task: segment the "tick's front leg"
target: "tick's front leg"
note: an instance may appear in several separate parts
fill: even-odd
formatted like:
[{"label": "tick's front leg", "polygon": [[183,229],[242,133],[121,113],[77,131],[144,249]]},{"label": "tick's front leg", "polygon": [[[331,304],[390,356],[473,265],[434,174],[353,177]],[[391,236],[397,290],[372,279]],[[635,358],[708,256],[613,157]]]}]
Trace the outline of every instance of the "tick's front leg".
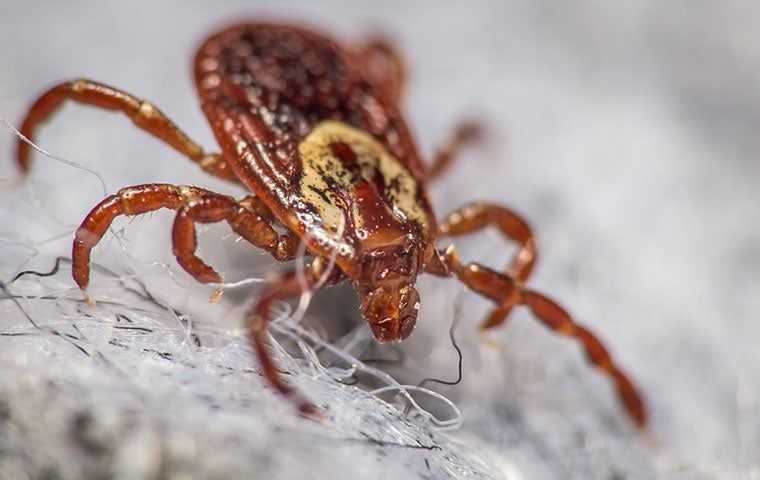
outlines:
[{"label": "tick's front leg", "polygon": [[300,395],[294,388],[283,381],[273,358],[268,348],[267,335],[267,328],[271,318],[271,307],[274,301],[296,297],[307,291],[313,290],[322,286],[338,283],[344,279],[342,272],[334,266],[328,271],[327,261],[319,257],[314,259],[301,275],[294,271],[282,274],[275,280],[269,283],[262,293],[254,307],[248,313],[247,320],[249,339],[258,357],[265,377],[275,390],[293,402],[302,414],[310,416],[316,414],[316,408],[311,402]]},{"label": "tick's front leg", "polygon": [[[444,252],[443,258],[448,267],[466,286],[496,303],[497,311],[508,312],[515,306],[520,305],[528,307],[532,312],[545,326],[558,333],[575,338],[583,347],[590,363],[600,369],[610,377],[615,385],[620,399],[630,416],[639,428],[646,424],[647,416],[645,407],[641,396],[627,375],[617,366],[603,344],[593,333],[583,326],[576,323],[569,314],[556,302],[542,294],[526,288],[519,282],[506,274],[498,272],[477,263],[461,264],[453,245]],[[490,328],[494,326],[485,322],[482,328]]]},{"label": "tick's front leg", "polygon": [[197,244],[195,223],[213,223],[225,221],[229,224],[233,231],[252,244],[269,252],[276,260],[283,261],[291,260],[295,257],[299,242],[298,237],[290,233],[278,234],[272,225],[274,221],[261,211],[266,208],[257,198],[250,196],[238,202],[229,197],[208,192],[188,202],[178,210],[174,223],[172,235],[175,255],[181,266],[201,283],[219,283],[223,281],[221,275],[195,255]]},{"label": "tick's front leg", "polygon": [[290,234],[279,235],[274,229],[267,209],[254,197],[247,197],[239,202],[230,197],[192,186],[179,186],[168,184],[145,184],[125,188],[103,200],[85,218],[76,233],[72,251],[72,271],[75,281],[83,291],[89,283],[89,263],[91,251],[105,233],[113,220],[120,215],[133,216],[165,208],[177,211],[173,231],[174,252],[179,264],[200,283],[219,283],[223,278],[211,267],[206,264],[195,255],[197,243],[195,235],[194,223],[207,223],[227,221],[233,230],[255,246],[267,250],[277,260],[288,260],[294,258],[298,244],[298,238]]},{"label": "tick's front leg", "polygon": [[[517,282],[521,284],[525,283],[533,270],[537,256],[535,241],[530,226],[521,216],[506,208],[498,205],[479,202],[465,206],[449,214],[439,226],[439,233],[441,237],[448,236],[452,237],[470,234],[489,227],[497,228],[503,236],[518,243],[519,247],[511,262],[506,269],[506,273]],[[505,321],[512,307],[506,304],[495,307],[480,327],[484,329],[500,325]]]},{"label": "tick's front leg", "polygon": [[453,237],[471,234],[489,227],[494,227],[505,237],[518,243],[520,248],[505,271],[518,282],[525,282],[531,274],[537,258],[537,253],[534,236],[528,223],[518,214],[513,211],[498,205],[481,202],[476,202],[458,209],[446,216],[439,226],[439,234],[443,237],[449,236]]},{"label": "tick's front leg", "polygon": [[[223,179],[237,182],[237,178],[220,155],[206,153],[201,146],[194,142],[153,104],[121,90],[91,80],[79,79],[58,84],[44,93],[35,101],[23,120],[20,132],[32,141],[38,126],[45,121],[60,108],[65,100],[69,99],[82,104],[93,106],[106,110],[121,112],[128,116],[138,127],[171,146],[177,151],[199,165],[206,172]],[[21,171],[26,173],[30,166],[30,146],[19,138],[17,145],[16,159]]]}]

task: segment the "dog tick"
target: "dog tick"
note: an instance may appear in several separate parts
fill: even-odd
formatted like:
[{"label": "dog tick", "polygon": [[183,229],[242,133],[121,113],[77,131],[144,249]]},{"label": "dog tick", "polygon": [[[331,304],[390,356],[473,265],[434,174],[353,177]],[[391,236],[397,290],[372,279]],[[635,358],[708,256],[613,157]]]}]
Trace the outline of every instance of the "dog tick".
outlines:
[{"label": "dog tick", "polygon": [[[427,184],[446,170],[460,146],[478,137],[477,125],[461,124],[429,165],[424,164],[399,108],[405,80],[404,62],[385,40],[374,38],[357,45],[342,45],[316,32],[294,26],[266,23],[246,23],[228,27],[204,40],[194,59],[194,78],[201,105],[222,152],[207,153],[152,104],[113,87],[83,79],[58,84],[37,98],[22,123],[21,132],[28,138],[66,99],[126,114],[139,128],[162,140],[214,176],[243,185],[251,194],[239,200],[194,186],[147,184],[128,187],[106,198],[87,215],[76,232],[72,255],[74,280],[83,291],[88,287],[90,253],[117,215],[138,215],[165,207],[176,211],[172,234],[173,250],[179,264],[200,283],[222,283],[222,276],[196,256],[195,224],[225,221],[240,236],[282,262],[293,259],[302,243],[311,261],[302,276],[291,270],[269,283],[247,316],[250,338],[266,378],[277,391],[296,402],[304,414],[316,408],[283,381],[267,347],[266,335],[272,302],[328,285],[350,281],[361,300],[361,311],[378,342],[400,341],[412,334],[421,302],[415,283],[420,273],[455,278],[496,305],[480,327],[487,330],[502,325],[514,306],[526,306],[546,327],[579,340],[589,360],[611,378],[628,413],[639,427],[647,420],[641,396],[592,332],[575,322],[557,302],[525,286],[536,261],[536,247],[529,225],[508,208],[488,203],[472,203],[437,221],[426,192]],[[461,263],[454,246],[439,248],[440,241],[494,227],[520,248],[506,269],[496,270],[477,263]],[[16,159],[23,172],[29,171],[29,146],[19,140]]]}]

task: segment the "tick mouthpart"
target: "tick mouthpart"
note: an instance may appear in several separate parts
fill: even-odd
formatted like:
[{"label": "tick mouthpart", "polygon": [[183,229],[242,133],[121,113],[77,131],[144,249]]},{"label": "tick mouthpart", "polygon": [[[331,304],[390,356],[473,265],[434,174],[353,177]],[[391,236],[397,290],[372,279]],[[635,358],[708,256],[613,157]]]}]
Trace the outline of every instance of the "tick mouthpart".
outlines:
[{"label": "tick mouthpart", "polygon": [[371,329],[376,340],[382,343],[400,341],[408,337],[412,332],[416,323],[417,315],[420,307],[419,294],[410,283],[401,287],[395,287],[379,286],[368,291],[362,297],[361,310]]}]

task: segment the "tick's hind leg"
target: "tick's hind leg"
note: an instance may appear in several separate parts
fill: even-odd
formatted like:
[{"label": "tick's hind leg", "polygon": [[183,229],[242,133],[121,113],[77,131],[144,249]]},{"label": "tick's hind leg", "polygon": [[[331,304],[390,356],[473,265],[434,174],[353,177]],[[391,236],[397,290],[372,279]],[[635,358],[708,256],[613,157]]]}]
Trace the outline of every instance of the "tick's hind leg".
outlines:
[{"label": "tick's hind leg", "polygon": [[456,125],[449,137],[440,148],[436,152],[432,163],[428,169],[427,174],[427,179],[432,180],[439,177],[449,169],[456,157],[464,146],[478,142],[483,138],[484,128],[480,123],[471,121],[466,121]]},{"label": "tick's hind leg", "polygon": [[364,66],[365,72],[375,84],[382,89],[387,98],[398,104],[402,99],[406,81],[406,66],[402,56],[389,40],[380,35],[369,37],[357,50],[357,56]]},{"label": "tick's hind leg", "polygon": [[274,281],[270,282],[262,293],[257,303],[248,313],[247,320],[249,338],[259,359],[264,376],[273,387],[281,394],[296,404],[300,412],[305,415],[312,415],[316,413],[316,408],[311,402],[299,395],[295,389],[283,381],[267,345],[267,327],[271,318],[270,312],[272,304],[277,300],[292,298],[305,292],[319,288],[323,285],[328,285],[338,283],[344,278],[340,270],[334,266],[329,272],[327,262],[323,259],[318,257],[306,268],[302,276],[294,271],[282,274]]},{"label": "tick's hind leg", "polygon": [[[202,147],[193,141],[156,107],[150,103],[118,89],[86,79],[81,79],[58,84],[41,95],[33,104],[22,123],[20,132],[32,141],[37,127],[59,109],[65,100],[69,99],[79,103],[113,111],[118,111],[128,116],[138,127],[168,144],[180,153],[196,163],[206,172],[223,179],[233,181],[237,179],[220,154],[207,154]],[[30,169],[30,146],[19,138],[17,145],[16,157],[19,168],[25,173]]]},{"label": "tick's hind leg", "polygon": [[268,251],[279,261],[294,258],[299,240],[292,235],[279,235],[273,228],[265,207],[255,197],[247,197],[239,202],[230,197],[192,186],[178,186],[167,184],[145,184],[125,188],[103,200],[86,216],[76,233],[72,253],[72,272],[76,282],[83,291],[88,286],[90,252],[103,236],[114,219],[121,215],[133,216],[165,208],[177,211],[173,231],[174,253],[180,265],[200,283],[221,282],[222,278],[213,268],[207,265],[194,254],[197,244],[193,222],[208,223],[226,220],[233,230],[251,243]]},{"label": "tick's hind leg", "polygon": [[513,306],[526,305],[543,324],[554,331],[574,338],[582,344],[588,359],[592,364],[606,373],[614,382],[620,399],[636,425],[642,428],[645,424],[647,416],[642,398],[630,380],[616,364],[600,340],[586,328],[576,323],[568,313],[554,301],[537,292],[524,288],[522,284],[506,274],[497,272],[477,263],[461,264],[452,245],[443,256],[450,270],[467,286],[471,289],[495,302],[498,310],[509,312]]}]

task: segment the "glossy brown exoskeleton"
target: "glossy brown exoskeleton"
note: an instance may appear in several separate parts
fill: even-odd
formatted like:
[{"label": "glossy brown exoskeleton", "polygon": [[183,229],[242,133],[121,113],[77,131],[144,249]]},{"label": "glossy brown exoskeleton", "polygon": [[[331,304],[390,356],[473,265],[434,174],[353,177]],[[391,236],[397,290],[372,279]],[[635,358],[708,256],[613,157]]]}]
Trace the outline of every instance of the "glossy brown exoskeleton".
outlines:
[{"label": "glossy brown exoskeleton", "polygon": [[[548,297],[525,287],[537,255],[529,225],[514,212],[497,205],[474,202],[437,221],[426,193],[426,184],[446,169],[459,146],[477,136],[477,126],[462,124],[429,166],[424,165],[399,109],[405,74],[403,62],[389,43],[377,38],[349,48],[311,30],[279,24],[248,23],[231,26],[209,37],[198,50],[193,71],[201,105],[221,148],[221,154],[207,153],[150,103],[114,88],[87,79],[62,83],[49,90],[34,103],[23,122],[20,132],[32,139],[36,128],[67,99],[127,114],[137,126],[164,141],[212,175],[244,185],[252,194],[239,200],[194,186],[150,184],[127,187],[102,201],[86,216],[75,236],[72,259],[74,280],[84,290],[88,286],[90,252],[116,216],[140,214],[166,207],[176,211],[173,232],[174,253],[180,265],[201,283],[219,283],[223,277],[196,256],[195,224],[225,221],[243,238],[282,261],[293,259],[302,242],[311,260],[303,276],[287,272],[269,284],[248,316],[250,337],[267,379],[281,393],[295,399],[304,413],[314,408],[281,379],[265,342],[271,302],[324,286],[349,280],[361,298],[361,311],[378,341],[400,341],[412,333],[421,299],[414,283],[422,271],[445,277],[453,276],[497,305],[481,326],[484,330],[503,324],[513,306],[526,305],[547,327],[580,340],[590,361],[611,377],[627,410],[638,426],[645,424],[645,410],[639,394],[594,334],[574,322],[565,310]],[[498,271],[476,263],[461,263],[453,246],[440,250],[437,243],[444,238],[468,234],[492,226],[521,247],[506,270]],[[23,172],[29,169],[29,148],[20,141],[16,157]]]}]

